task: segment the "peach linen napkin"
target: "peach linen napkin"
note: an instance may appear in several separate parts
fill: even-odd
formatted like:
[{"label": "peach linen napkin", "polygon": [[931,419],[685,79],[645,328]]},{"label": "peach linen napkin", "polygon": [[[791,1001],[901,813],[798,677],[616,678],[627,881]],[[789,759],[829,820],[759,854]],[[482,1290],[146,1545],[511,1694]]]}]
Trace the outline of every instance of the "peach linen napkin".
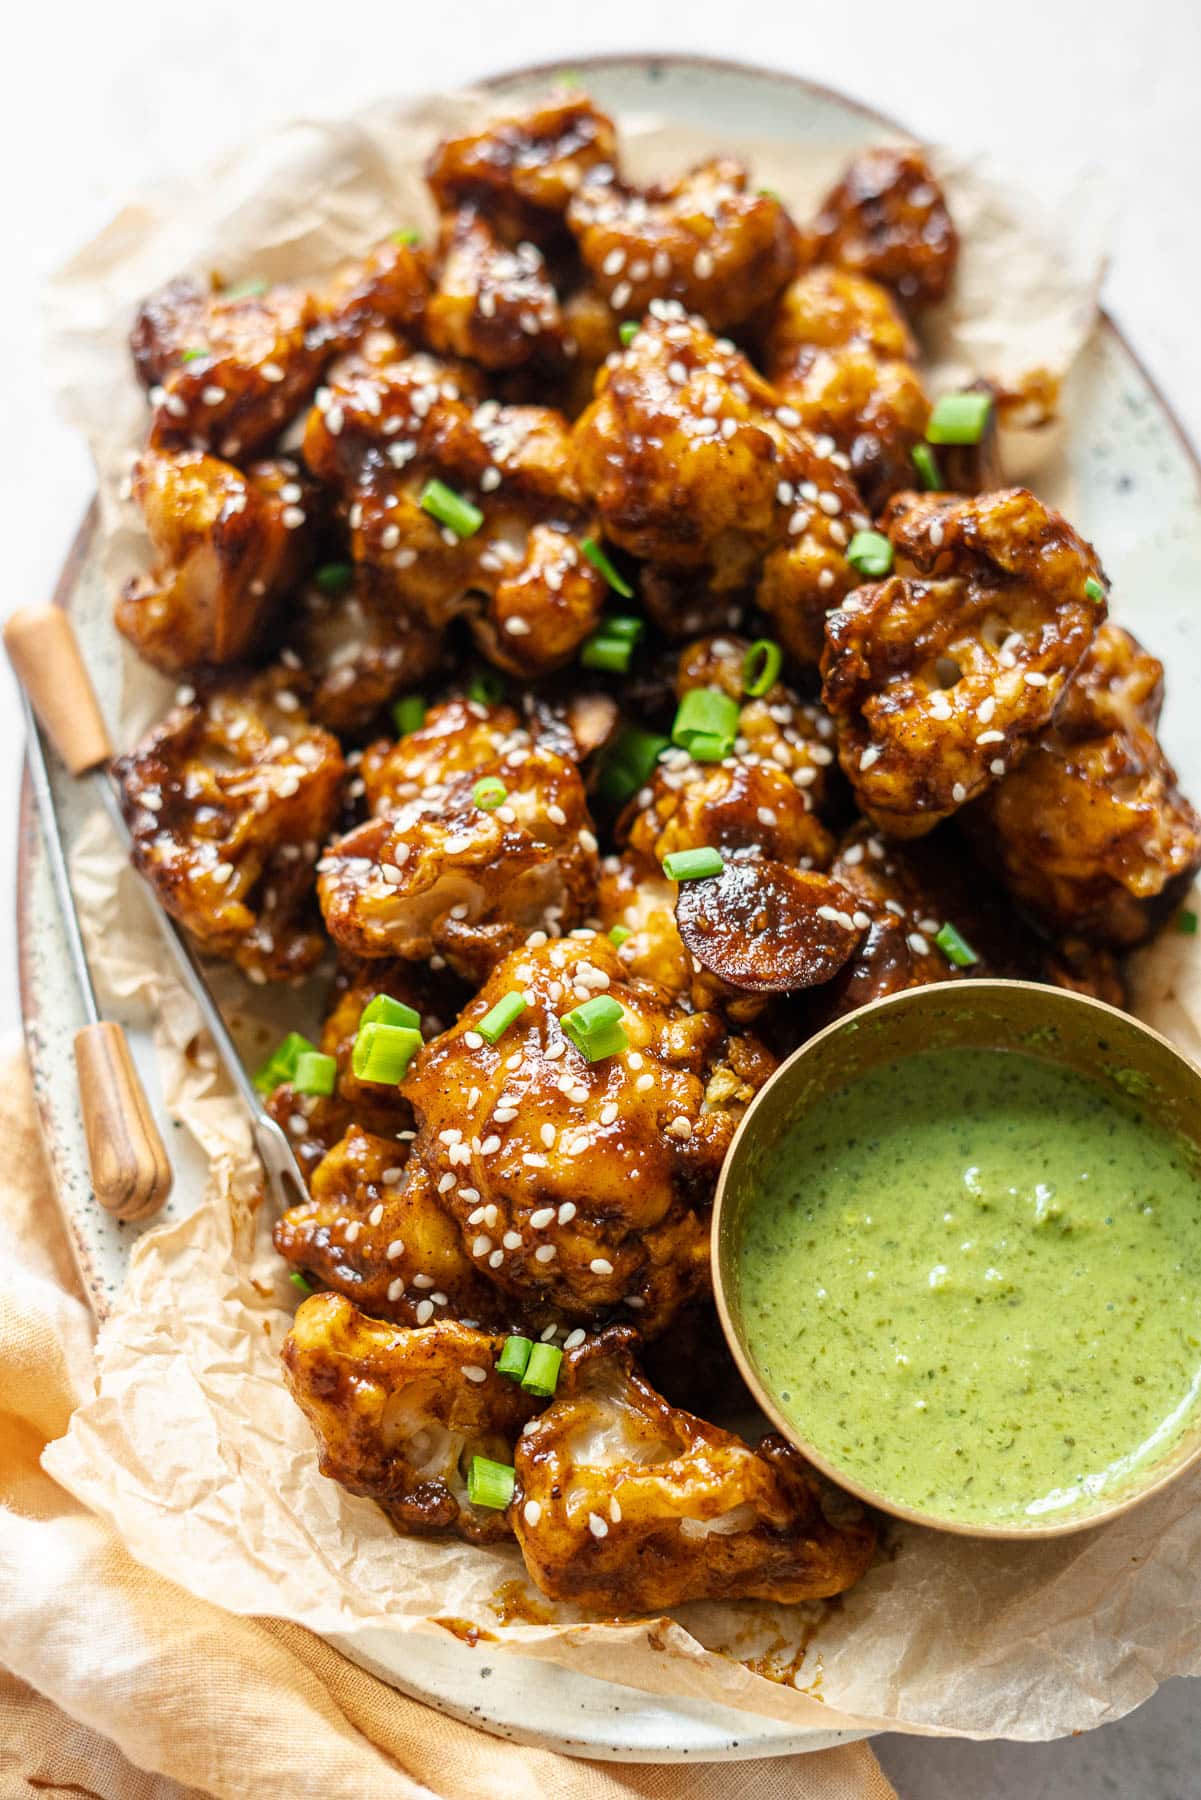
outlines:
[{"label": "peach linen napkin", "polygon": [[590,1763],[498,1740],[399,1695],[298,1625],[227,1615],[137,1564],[106,1525],[75,1502],[39,1465],[44,1445],[63,1433],[75,1404],[93,1388],[93,1319],[82,1296],[40,1142],[27,1066],[19,1055],[0,1065],[0,1138],[6,1157],[0,1188],[0,1692],[0,1800],[59,1791],[111,1800],[187,1800],[193,1796],[321,1796],[323,1800],[416,1800],[416,1796],[497,1800],[723,1800],[749,1791],[759,1800],[896,1800],[865,1742],[807,1756],[720,1765],[657,1766]]}]

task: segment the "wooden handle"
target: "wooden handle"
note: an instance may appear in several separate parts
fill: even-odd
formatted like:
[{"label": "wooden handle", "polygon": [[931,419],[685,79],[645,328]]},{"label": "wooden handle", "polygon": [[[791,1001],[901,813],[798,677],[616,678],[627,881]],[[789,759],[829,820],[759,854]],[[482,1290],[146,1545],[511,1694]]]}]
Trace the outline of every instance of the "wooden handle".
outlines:
[{"label": "wooden handle", "polygon": [[48,605],[17,610],[7,621],[2,635],[11,663],[57,753],[74,776],[110,761],[113,749],[70,620],[63,609]]},{"label": "wooden handle", "polygon": [[173,1174],[121,1026],[104,1020],[77,1031],[74,1044],[84,1125],[93,1185],[98,1201],[118,1218],[127,1221],[148,1219],[162,1207],[172,1187]]}]

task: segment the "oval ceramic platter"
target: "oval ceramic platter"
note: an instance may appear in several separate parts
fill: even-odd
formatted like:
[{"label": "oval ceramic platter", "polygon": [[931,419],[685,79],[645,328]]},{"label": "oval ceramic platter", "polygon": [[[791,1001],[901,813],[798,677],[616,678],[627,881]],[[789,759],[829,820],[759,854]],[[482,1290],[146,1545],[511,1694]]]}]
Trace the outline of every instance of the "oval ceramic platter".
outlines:
[{"label": "oval ceramic platter", "polygon": [[[1189,703],[1190,677],[1201,675],[1201,640],[1192,610],[1184,603],[1201,565],[1201,469],[1165,403],[1112,323],[1102,319],[1072,374],[1065,402],[1069,428],[1064,475],[1072,490],[1072,521],[1097,544],[1114,585],[1117,618],[1128,619],[1169,667],[1164,739],[1188,787],[1201,792],[1201,709]],[[383,1630],[340,1647],[399,1689],[492,1732],[579,1756],[634,1761],[730,1760],[824,1749],[849,1734],[796,1730],[774,1720],[684,1699],[668,1701],[539,1662],[535,1681],[529,1662],[489,1650]],[[128,1250],[140,1227],[120,1227],[99,1209],[90,1191],[70,1039],[83,1018],[28,790],[22,805],[18,897],[22,1003],[39,1109],[64,1211],[87,1291],[102,1317],[121,1282]],[[660,113],[670,121],[707,130],[720,145],[722,133],[855,148],[892,123],[838,95],[785,75],[698,59],[632,57],[581,61],[588,89],[607,111]],[[119,654],[106,592],[93,553],[94,521],[88,517],[65,567],[57,598],[72,611],[100,695],[116,694]],[[204,1164],[193,1142],[160,1111],[160,1122],[177,1174],[166,1217],[186,1214],[199,1196]],[[60,774],[53,781],[64,833],[70,846],[88,813],[87,797]],[[130,1036],[152,1100],[160,1093],[146,1022],[130,1018]],[[506,95],[543,88],[554,66],[501,77],[489,85]]]}]

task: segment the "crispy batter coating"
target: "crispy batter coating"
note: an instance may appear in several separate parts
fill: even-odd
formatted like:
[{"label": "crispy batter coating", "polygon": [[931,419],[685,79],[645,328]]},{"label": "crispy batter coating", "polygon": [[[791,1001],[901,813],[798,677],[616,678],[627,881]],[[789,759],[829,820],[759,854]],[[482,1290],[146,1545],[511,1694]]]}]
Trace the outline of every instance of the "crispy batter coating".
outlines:
[{"label": "crispy batter coating", "polygon": [[504,1511],[470,1505],[466,1480],[475,1454],[508,1464],[521,1427],[541,1403],[493,1369],[504,1340],[446,1318],[417,1331],[367,1318],[344,1297],[328,1293],[307,1299],[298,1310],[281,1352],[285,1380],[319,1440],[321,1472],[356,1494],[375,1500],[405,1533],[452,1533],[471,1543],[491,1543],[511,1535]]},{"label": "crispy batter coating", "polygon": [[281,431],[318,384],[323,356],[317,301],[300,287],[276,286],[265,292],[229,296],[186,278],[173,280],[142,303],[131,331],[131,348],[137,373],[148,390],[153,413],[150,435],[151,446],[207,445],[227,459],[253,454]]},{"label": "crispy batter coating", "polygon": [[568,207],[568,221],[589,274],[619,318],[641,318],[652,300],[674,300],[703,317],[714,331],[739,325],[777,294],[797,268],[799,245],[797,232],[778,197],[750,187],[746,167],[724,157],[701,164],[675,179],[638,190],[594,174],[586,180]]},{"label": "crispy batter coating", "polygon": [[[715,1013],[686,1013],[653,985],[629,978],[607,936],[580,931],[568,938],[527,944],[502,962],[454,1027],[419,1052],[402,1087],[421,1121],[406,1179],[422,1176],[437,1187],[478,1270],[522,1307],[551,1306],[573,1323],[588,1324],[625,1308],[648,1336],[663,1330],[678,1307],[708,1287],[708,1213],[717,1174],[741,1112],[771,1070],[771,1058],[751,1040],[731,1038]],[[602,992],[621,1004],[629,1049],[589,1063],[558,1024],[563,1014]],[[524,995],[526,1008],[493,1046],[478,1032],[479,1021],[510,991]]]},{"label": "crispy batter coating", "polygon": [[445,139],[436,148],[427,167],[427,178],[440,212],[449,212],[467,204],[480,207],[506,242],[513,243],[527,237],[541,244],[562,234],[563,217],[571,199],[587,176],[616,165],[617,145],[613,123],[584,94],[556,95],[520,114],[491,120],[481,131]]},{"label": "crispy batter coating", "polygon": [[320,723],[341,734],[362,732],[398,694],[421,684],[439,667],[445,650],[439,633],[399,604],[389,582],[370,569],[359,567],[345,591],[329,595],[313,584],[305,589],[293,611],[289,641],[304,669],[303,686],[310,712]]},{"label": "crispy batter coating", "polygon": [[425,335],[430,347],[441,354],[467,359],[488,370],[509,370],[533,360],[554,364],[564,357],[564,326],[557,295],[537,246],[525,240],[512,250],[499,240],[484,216],[473,208],[463,208],[443,218],[440,237],[440,259],[435,289],[426,311]]},{"label": "crispy batter coating", "polygon": [[819,259],[888,285],[909,303],[935,302],[945,297],[958,258],[958,237],[941,189],[921,151],[913,147],[878,147],[862,151],[850,164],[837,186],[827,195],[811,230]]},{"label": "crispy batter coating", "polygon": [[616,544],[667,569],[703,571],[713,594],[732,594],[753,586],[785,644],[804,660],[816,660],[824,614],[857,579],[843,554],[853,520],[866,517],[850,477],[818,453],[794,409],[788,407],[733,346],[714,337],[674,302],[654,302],[649,319],[601,378],[596,399],[574,426],[580,482],[599,509],[606,533]]},{"label": "crispy batter coating", "polygon": [[326,944],[314,900],[314,869],[338,806],[345,767],[337,740],[309,722],[289,684],[290,671],[278,668],[213,686],[202,699],[176,706],[132,751],[112,764],[133,839],[133,864],[153,884],[163,905],[206,951],[232,959],[255,981],[294,979],[309,972],[321,958]]},{"label": "crispy batter coating", "polygon": [[1066,692],[1053,723],[1019,767],[992,790],[973,824],[981,851],[997,863],[1013,896],[1047,927],[1125,948],[1147,938],[1201,864],[1201,820],[1181,791],[1155,734],[1163,699],[1163,667],[1124,629],[1108,623],[1102,627]]},{"label": "crispy batter coating", "polygon": [[[367,957],[442,958],[466,978],[481,981],[495,962],[534,929],[568,930],[586,916],[596,888],[597,850],[582,781],[574,762],[528,732],[510,708],[459,700],[432,707],[422,727],[394,744],[373,745],[363,757],[362,775],[374,816],[329,847],[321,863],[319,892],[327,929],[342,947]],[[505,791],[504,803],[486,809],[474,799],[480,780],[499,780]]]},{"label": "crispy batter coating", "polygon": [[168,451],[145,450],[132,471],[132,492],[142,511],[155,553],[155,567],[149,576],[136,577],[126,584],[114,612],[117,627],[144,659],[166,673],[175,674],[207,664],[225,664],[244,658],[257,648],[284,593],[300,578],[311,555],[312,521],[316,500],[314,486],[289,458],[253,463],[245,473],[199,450]]},{"label": "crispy batter coating", "polygon": [[375,328],[385,328],[403,334],[421,330],[431,290],[431,259],[428,253],[410,239],[410,234],[401,230],[368,251],[363,257],[344,261],[316,296],[320,321],[312,336],[320,340],[327,360],[331,351],[356,345]]},{"label": "crispy batter coating", "polygon": [[[530,679],[563,665],[597,624],[606,590],[605,580],[581,553],[580,544],[596,531],[577,486],[571,437],[563,416],[546,407],[508,407],[482,399],[478,376],[470,368],[423,355],[403,356],[394,341],[378,333],[363,352],[335,366],[305,429],[304,457],[312,472],[340,495],[350,530],[352,557],[389,587],[401,609],[440,632],[455,614],[466,613],[481,651],[503,669]],[[484,514],[480,527],[462,538],[420,505],[429,480],[439,480]]]},{"label": "crispy batter coating", "polygon": [[670,1405],[647,1382],[634,1365],[629,1331],[618,1327],[567,1355],[555,1402],[525,1427],[515,1449],[519,1491],[509,1512],[529,1573],[543,1593],[616,1614],[654,1611],[701,1599],[760,1598],[790,1604],[843,1592],[864,1574],[875,1552],[875,1530],[864,1512],[844,1499],[845,1522],[831,1522],[817,1481],[799,1454],[777,1436],[765,1437],[756,1451],[738,1437]]},{"label": "crispy batter coating", "polygon": [[1085,593],[1085,581],[1102,576],[1097,556],[1063,519],[1022,488],[966,499],[899,494],[882,521],[894,542],[900,574],[863,587],[826,619],[827,646],[822,659],[823,697],[838,726],[839,759],[865,814],[896,837],[919,836],[1007,774],[1053,717],[1065,686],[1084,655],[1106,610]]},{"label": "crispy batter coating", "polygon": [[891,494],[913,485],[912,449],[924,436],[930,410],[916,367],[917,347],[894,300],[885,288],[867,278],[827,265],[817,265],[798,276],[782,294],[767,336],[765,374],[814,436],[832,438],[838,451],[849,459],[850,470],[872,513],[878,512]]}]

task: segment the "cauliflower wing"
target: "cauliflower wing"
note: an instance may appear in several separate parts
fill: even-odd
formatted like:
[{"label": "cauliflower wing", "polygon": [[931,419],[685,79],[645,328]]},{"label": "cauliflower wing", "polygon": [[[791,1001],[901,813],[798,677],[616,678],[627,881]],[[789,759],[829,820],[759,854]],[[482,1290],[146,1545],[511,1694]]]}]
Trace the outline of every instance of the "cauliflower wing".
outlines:
[{"label": "cauliflower wing", "polygon": [[463,208],[443,218],[440,237],[440,260],[435,287],[425,313],[425,337],[431,348],[443,355],[466,359],[492,371],[513,369],[533,360],[557,364],[564,358],[566,333],[556,291],[549,278],[544,259],[536,245],[524,240],[512,250],[499,241],[485,217],[473,208]]},{"label": "cauliflower wing", "polygon": [[178,705],[132,751],[112,764],[132,837],[134,866],[153,884],[163,905],[209,953],[231,958],[255,981],[294,979],[311,971],[326,949],[314,898],[314,866],[339,804],[345,764],[337,740],[310,724],[289,684],[290,671],[276,668],[251,678],[214,685],[202,699]]},{"label": "cauliflower wing", "polygon": [[756,1450],[736,1436],[666,1403],[634,1365],[630,1330],[618,1327],[568,1353],[554,1403],[526,1425],[515,1447],[518,1492],[509,1512],[529,1574],[543,1593],[616,1615],[657,1611],[699,1599],[760,1598],[788,1604],[842,1593],[864,1574],[875,1553],[875,1529],[865,1513],[842,1495],[840,1523],[826,1510],[836,1499],[825,1495],[800,1455],[780,1437],[766,1436]]},{"label": "cauliflower wing", "polygon": [[376,1501],[402,1531],[418,1534],[452,1533],[471,1543],[492,1543],[512,1533],[504,1512],[470,1505],[466,1480],[475,1454],[509,1464],[520,1429],[540,1403],[493,1369],[504,1340],[445,1318],[416,1331],[366,1317],[341,1295],[327,1294],[311,1297],[299,1307],[281,1353],[287,1387],[311,1425],[320,1447],[320,1471],[352,1492]]},{"label": "cauliflower wing", "polygon": [[301,595],[292,615],[289,643],[304,671],[297,685],[303,687],[310,712],[321,723],[339,734],[356,734],[367,728],[397,695],[422,683],[440,666],[444,652],[440,634],[399,604],[389,584],[369,568],[346,569],[346,587],[333,593],[311,583]]},{"label": "cauliflower wing", "polygon": [[1201,863],[1201,820],[1179,788],[1155,733],[1163,699],[1163,667],[1124,629],[1108,623],[1101,628],[1066,692],[1053,722],[1020,765],[988,794],[971,824],[982,852],[998,865],[1013,896],[1048,928],[1126,948],[1144,940],[1174,903]]},{"label": "cauliflower wing", "polygon": [[616,166],[617,146],[613,122],[582,94],[557,95],[519,114],[492,119],[479,131],[448,138],[437,146],[427,166],[427,179],[440,212],[447,213],[463,206],[478,206],[506,242],[513,244],[527,238],[541,244],[561,239],[567,205],[586,178]]},{"label": "cauliflower wing", "polygon": [[327,361],[330,352],[358,344],[377,329],[406,333],[418,332],[423,326],[431,289],[431,259],[407,230],[399,230],[362,256],[342,262],[315,296],[320,321],[311,336],[321,344]]},{"label": "cauliflower wing", "polygon": [[945,298],[958,258],[958,237],[941,189],[921,151],[915,147],[875,147],[857,155],[822,204],[811,231],[811,245],[820,259],[890,286],[908,303],[930,303]]},{"label": "cauliflower wing", "polygon": [[[608,937],[584,930],[548,943],[539,932],[501,964],[453,1027],[418,1053],[402,1086],[420,1121],[408,1170],[437,1187],[478,1270],[527,1311],[541,1306],[583,1325],[625,1308],[648,1336],[662,1330],[679,1306],[708,1287],[708,1210],[719,1170],[741,1111],[770,1071],[771,1059],[753,1040],[731,1038],[716,1014],[684,1011],[652,984],[629,979]],[[629,1049],[592,1063],[579,1052],[560,1025],[561,1016],[601,992],[621,1003]],[[522,994],[526,1009],[493,1046],[478,1032],[479,1021],[510,991]]]},{"label": "cauliflower wing", "polygon": [[[866,815],[895,837],[918,837],[999,780],[1017,763],[1054,715],[1063,691],[1106,615],[1100,567],[1094,552],[1062,518],[1020,487],[964,500],[902,493],[890,505],[882,522],[893,540],[899,572],[885,581],[864,586],[828,616],[822,665],[824,701],[837,724],[840,763]],[[1089,598],[1085,583],[1096,583],[1100,599]]]},{"label": "cauliflower wing", "polygon": [[253,463],[245,473],[199,450],[168,451],[146,450],[135,465],[130,486],[143,514],[157,560],[152,574],[128,581],[114,609],[116,626],[144,659],[167,674],[175,674],[207,664],[227,664],[253,653],[265,634],[283,594],[301,578],[312,552],[312,516],[317,499],[313,485],[289,459]]},{"label": "cauliflower wing", "polygon": [[779,198],[750,186],[746,167],[731,159],[713,159],[672,180],[637,191],[615,180],[610,169],[586,178],[569,205],[567,217],[589,275],[618,317],[641,318],[652,300],[674,300],[703,317],[714,331],[738,326],[778,293],[798,267],[799,237]]},{"label": "cauliflower wing", "polygon": [[[598,853],[579,772],[572,760],[530,735],[510,708],[459,700],[432,707],[423,726],[397,743],[375,745],[364,754],[361,771],[374,816],[329,847],[320,863],[319,894],[328,930],[338,944],[360,955],[444,960],[465,977],[476,981],[532,929],[568,930],[586,915],[595,891]],[[501,805],[482,806],[475,797],[481,780],[499,782],[505,793]]]}]

